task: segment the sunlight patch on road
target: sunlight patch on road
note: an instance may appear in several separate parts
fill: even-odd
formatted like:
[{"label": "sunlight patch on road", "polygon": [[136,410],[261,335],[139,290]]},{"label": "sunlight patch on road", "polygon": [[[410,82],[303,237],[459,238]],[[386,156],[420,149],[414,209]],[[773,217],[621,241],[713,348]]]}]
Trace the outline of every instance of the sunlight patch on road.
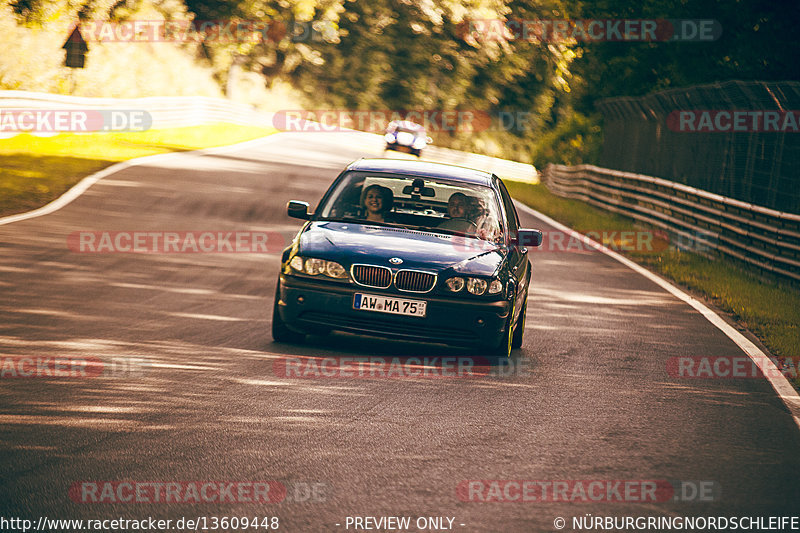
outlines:
[{"label": "sunlight patch on road", "polygon": [[139,413],[143,411],[137,408],[125,406],[111,406],[89,405],[84,406],[78,406],[66,407],[60,410],[65,411],[93,413]]},{"label": "sunlight patch on road", "polygon": [[130,426],[134,422],[126,419],[86,418],[67,418],[60,416],[20,415],[0,415],[0,424],[37,425],[44,425],[74,427],[80,426],[84,427],[101,426]]},{"label": "sunlight patch on road", "polygon": [[150,363],[148,367],[155,368],[159,368],[181,370],[217,370],[217,367],[198,365],[184,364],[162,363]]},{"label": "sunlight patch on road", "polygon": [[541,287],[536,287],[533,292],[540,300],[542,296],[547,297],[555,301],[564,301],[574,303],[604,305],[651,306],[661,306],[675,304],[674,300],[667,295],[653,292],[639,291],[626,291],[626,294],[617,296],[603,296],[596,294],[590,294],[583,292],[570,292],[561,287],[554,289],[548,289]]},{"label": "sunlight patch on road", "polygon": [[171,316],[186,318],[231,322],[235,322],[246,321],[250,319],[241,318],[216,315],[202,314],[188,313],[174,312],[168,314]]},{"label": "sunlight patch on road", "polygon": [[190,288],[168,287],[153,285],[139,284],[131,283],[117,282],[109,284],[112,286],[122,288],[141,289],[161,291],[185,294],[210,295],[215,293],[215,291],[204,289]]}]

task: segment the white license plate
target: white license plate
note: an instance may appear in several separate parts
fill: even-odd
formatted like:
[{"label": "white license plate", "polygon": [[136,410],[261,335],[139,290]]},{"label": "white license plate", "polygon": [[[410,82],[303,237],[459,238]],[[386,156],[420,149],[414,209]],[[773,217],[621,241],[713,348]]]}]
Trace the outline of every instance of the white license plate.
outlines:
[{"label": "white license plate", "polygon": [[354,294],[353,309],[360,310],[379,312],[409,316],[425,317],[427,303],[426,301],[406,299],[359,293]]}]

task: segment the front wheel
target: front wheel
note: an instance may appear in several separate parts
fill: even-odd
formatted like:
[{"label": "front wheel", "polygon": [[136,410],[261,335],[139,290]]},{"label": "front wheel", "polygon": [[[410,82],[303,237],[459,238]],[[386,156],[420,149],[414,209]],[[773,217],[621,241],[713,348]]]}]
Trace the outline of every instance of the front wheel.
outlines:
[{"label": "front wheel", "polygon": [[493,351],[493,355],[500,358],[509,358],[512,352],[513,332],[511,325],[511,321],[512,317],[510,316],[505,328],[504,328],[502,337],[500,341]]},{"label": "front wheel", "polygon": [[280,316],[279,308],[280,290],[280,281],[276,289],[273,309],[271,330],[273,339],[277,342],[296,343],[300,342],[306,337],[303,334],[295,332],[288,328]]},{"label": "front wheel", "polygon": [[518,319],[517,324],[514,330],[511,347],[512,349],[516,349],[521,347],[523,343],[523,337],[524,333],[526,316],[527,304],[527,295],[525,301],[522,307],[520,316]]}]

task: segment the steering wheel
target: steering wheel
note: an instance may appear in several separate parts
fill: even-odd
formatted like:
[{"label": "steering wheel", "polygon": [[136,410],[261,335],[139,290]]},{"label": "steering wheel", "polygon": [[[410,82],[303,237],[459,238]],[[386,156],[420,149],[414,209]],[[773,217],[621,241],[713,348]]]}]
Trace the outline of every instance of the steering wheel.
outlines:
[{"label": "steering wheel", "polygon": [[467,222],[468,224],[467,228],[463,231],[468,232],[477,232],[478,227],[477,223],[467,218],[463,218],[459,217],[461,218],[455,218],[450,220],[456,221],[460,221]]}]

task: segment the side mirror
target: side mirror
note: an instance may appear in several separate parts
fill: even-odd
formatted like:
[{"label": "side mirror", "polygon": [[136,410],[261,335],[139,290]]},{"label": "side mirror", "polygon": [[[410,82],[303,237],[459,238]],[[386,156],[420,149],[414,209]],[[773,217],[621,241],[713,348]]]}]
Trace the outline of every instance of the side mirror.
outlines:
[{"label": "side mirror", "polygon": [[433,139],[429,136],[427,136],[426,139],[426,143],[430,145],[431,144],[433,143]]},{"label": "side mirror", "polygon": [[309,204],[306,202],[292,200],[288,202],[287,207],[287,213],[289,217],[305,220],[309,220],[310,216],[308,212]]},{"label": "side mirror", "polygon": [[541,230],[520,228],[517,233],[517,240],[516,244],[523,247],[537,247],[541,245],[543,240],[543,235]]}]

